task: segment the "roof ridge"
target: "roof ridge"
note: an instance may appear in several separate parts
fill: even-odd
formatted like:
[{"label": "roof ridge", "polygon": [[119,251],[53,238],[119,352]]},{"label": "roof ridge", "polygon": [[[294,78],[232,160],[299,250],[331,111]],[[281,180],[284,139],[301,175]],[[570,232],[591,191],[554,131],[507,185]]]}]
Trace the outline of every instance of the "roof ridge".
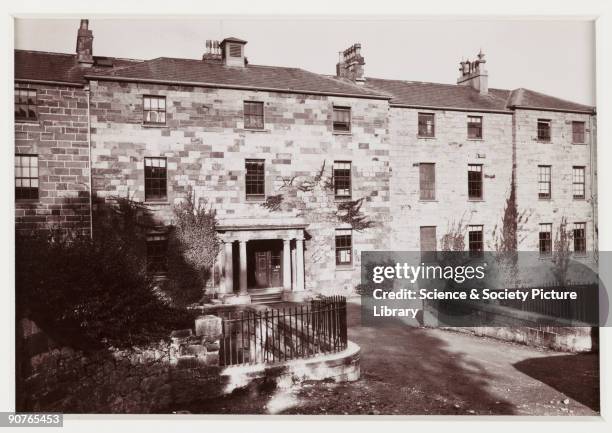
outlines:
[{"label": "roof ridge", "polygon": [[32,53],[47,54],[52,55],[65,56],[76,57],[76,53],[70,54],[72,53],[67,53],[53,52],[47,51],[33,50],[19,49],[15,48],[14,51],[18,51],[23,52]]}]

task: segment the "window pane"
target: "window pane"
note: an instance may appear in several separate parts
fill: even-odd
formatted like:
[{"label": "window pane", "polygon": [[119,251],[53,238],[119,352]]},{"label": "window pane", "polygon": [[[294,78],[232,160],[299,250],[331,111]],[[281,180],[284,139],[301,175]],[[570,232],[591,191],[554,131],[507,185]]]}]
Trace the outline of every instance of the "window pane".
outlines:
[{"label": "window pane", "polygon": [[263,198],[265,195],[265,168],[263,160],[246,160],[245,163],[246,172],[245,179],[246,198]]},{"label": "window pane", "polygon": [[468,246],[470,255],[477,256],[481,254],[484,249],[483,234],[483,225],[470,225],[468,228]]},{"label": "window pane", "polygon": [[145,200],[167,200],[167,181],[166,158],[145,158]]},{"label": "window pane", "polygon": [[15,197],[17,200],[24,199],[38,199],[38,188],[39,184],[38,179],[38,168],[37,155],[15,155]]},{"label": "window pane", "polygon": [[16,118],[24,120],[36,120],[37,116],[36,94],[36,90],[24,89],[14,89],[15,104],[14,113]]},{"label": "window pane", "polygon": [[335,161],[333,168],[333,178],[334,190],[336,198],[342,197],[346,198],[351,196],[351,162],[343,162]]}]

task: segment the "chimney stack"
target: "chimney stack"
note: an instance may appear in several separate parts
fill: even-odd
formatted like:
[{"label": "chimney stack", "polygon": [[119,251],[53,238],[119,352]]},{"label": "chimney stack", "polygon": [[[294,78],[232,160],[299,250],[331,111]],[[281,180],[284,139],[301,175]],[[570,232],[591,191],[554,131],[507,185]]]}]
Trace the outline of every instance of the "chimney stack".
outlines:
[{"label": "chimney stack", "polygon": [[202,60],[209,63],[222,63],[222,56],[221,52],[220,43],[218,40],[206,40],[206,53],[203,53]]},{"label": "chimney stack", "polygon": [[481,49],[477,56],[477,59],[471,62],[469,60],[461,61],[459,69],[460,76],[457,80],[457,84],[468,85],[479,91],[482,96],[488,94],[488,73],[484,67],[486,62],[484,54]]},{"label": "chimney stack", "polygon": [[341,78],[346,78],[354,82],[361,84],[365,83],[364,70],[365,60],[361,53],[361,43],[356,43],[342,52],[339,53],[339,61],[336,66],[336,75]]},{"label": "chimney stack", "polygon": [[88,27],[89,22],[88,19],[83,19],[80,21],[80,25],[77,36],[77,41],[76,50],[78,63],[84,66],[89,66],[93,65],[93,36],[92,32]]}]

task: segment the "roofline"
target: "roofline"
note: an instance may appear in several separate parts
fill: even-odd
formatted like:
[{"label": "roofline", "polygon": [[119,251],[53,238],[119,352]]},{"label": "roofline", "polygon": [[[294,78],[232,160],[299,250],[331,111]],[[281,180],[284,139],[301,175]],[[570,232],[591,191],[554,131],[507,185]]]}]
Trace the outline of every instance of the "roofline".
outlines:
[{"label": "roofline", "polygon": [[515,110],[518,109],[526,110],[543,111],[559,112],[574,113],[583,114],[596,115],[596,108],[592,108],[591,110],[582,110],[562,109],[554,108],[536,107],[528,106],[514,105],[510,107]]},{"label": "roofline", "polygon": [[455,111],[476,112],[487,113],[508,114],[512,114],[511,110],[482,109],[473,108],[451,107],[447,107],[429,106],[408,104],[390,103],[390,106],[396,108],[408,108],[423,109],[445,111]]},{"label": "roofline", "polygon": [[44,84],[57,85],[61,85],[75,87],[85,87],[85,83],[68,82],[62,81],[46,80],[24,79],[19,78],[15,78],[14,81],[16,82],[25,83]]},{"label": "roofline", "polygon": [[143,83],[162,84],[181,85],[198,87],[215,88],[243,90],[265,91],[283,93],[293,93],[311,95],[319,95],[345,97],[349,97],[365,99],[390,100],[390,96],[376,95],[358,94],[331,92],[311,91],[292,89],[270,88],[239,85],[231,85],[210,83],[183,81],[162,80],[152,79],[118,77],[108,76],[84,75],[84,79],[103,81],[117,81]]}]

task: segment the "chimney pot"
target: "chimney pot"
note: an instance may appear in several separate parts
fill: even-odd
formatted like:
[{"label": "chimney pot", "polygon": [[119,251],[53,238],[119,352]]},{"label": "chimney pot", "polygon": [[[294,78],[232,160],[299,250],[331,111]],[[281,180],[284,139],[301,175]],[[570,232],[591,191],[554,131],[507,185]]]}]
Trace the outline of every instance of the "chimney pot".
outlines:
[{"label": "chimney pot", "polygon": [[481,95],[486,95],[488,92],[488,74],[484,67],[485,62],[484,55],[481,48],[477,55],[477,59],[471,62],[467,60],[460,62],[460,76],[457,80],[457,84],[466,85],[470,86],[475,89],[478,90]]},{"label": "chimney pot", "polygon": [[346,78],[352,81],[359,83],[365,82],[364,71],[365,60],[361,54],[361,43],[356,43],[339,53],[339,61],[336,66],[336,75],[341,78]]}]

